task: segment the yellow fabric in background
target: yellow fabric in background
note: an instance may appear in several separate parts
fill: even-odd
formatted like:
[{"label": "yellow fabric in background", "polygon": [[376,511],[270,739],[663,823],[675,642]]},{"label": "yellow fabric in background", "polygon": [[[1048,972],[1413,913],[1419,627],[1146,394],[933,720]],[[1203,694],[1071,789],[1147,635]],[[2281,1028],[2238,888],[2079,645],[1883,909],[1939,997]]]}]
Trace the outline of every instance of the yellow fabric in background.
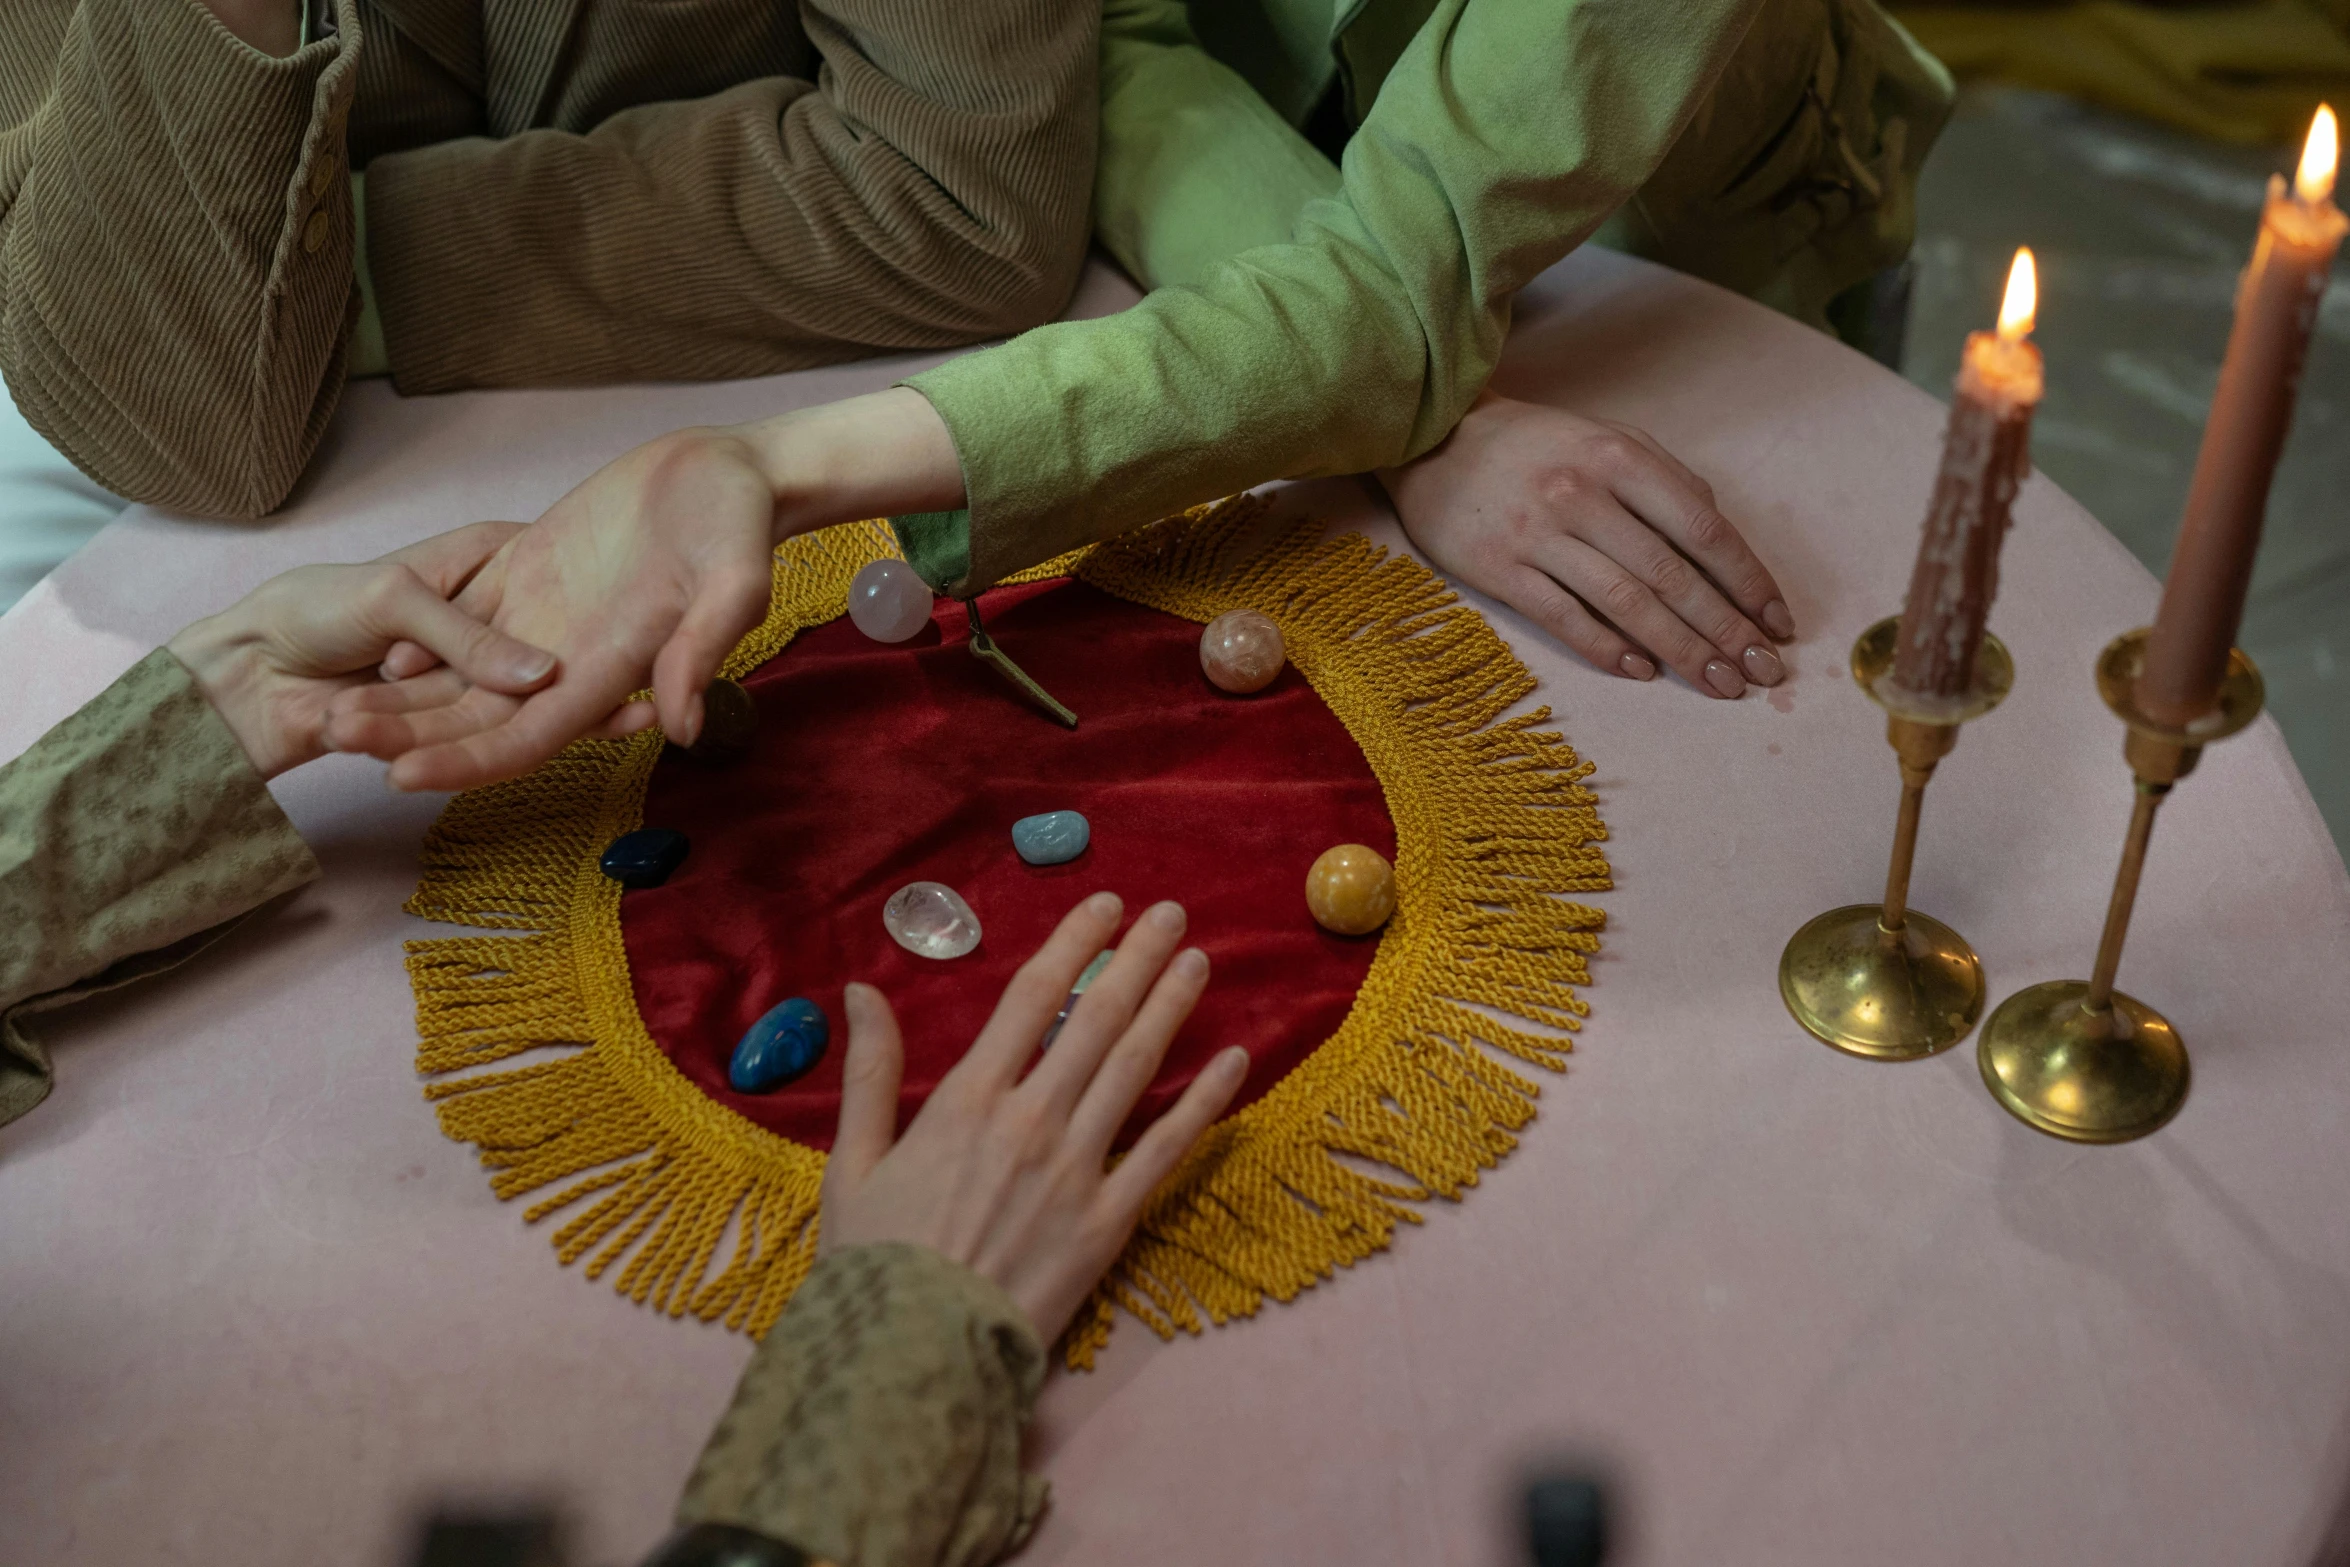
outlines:
[{"label": "yellow fabric in background", "polygon": [[1896,6],[1894,15],[1962,80],[1990,78],[2061,93],[2218,139],[2245,144],[2298,144],[2319,101],[2350,110],[2350,0],[2259,0],[2234,6],[2157,7],[2112,0],[2087,0],[2078,4],[2050,6]]}]

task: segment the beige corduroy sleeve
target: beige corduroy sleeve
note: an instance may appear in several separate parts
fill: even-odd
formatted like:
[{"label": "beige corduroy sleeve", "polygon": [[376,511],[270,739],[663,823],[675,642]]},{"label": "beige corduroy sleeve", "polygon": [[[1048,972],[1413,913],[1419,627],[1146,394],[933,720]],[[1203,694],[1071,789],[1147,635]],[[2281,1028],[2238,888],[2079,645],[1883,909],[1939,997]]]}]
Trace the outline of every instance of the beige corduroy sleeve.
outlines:
[{"label": "beige corduroy sleeve", "polygon": [[218,936],[240,915],[320,874],[316,860],[274,801],[238,741],[173,654],[159,648],[16,759],[0,767],[0,1126],[25,1113],[48,1095],[52,1076],[48,1052],[22,1027],[25,1017],[172,967]]},{"label": "beige corduroy sleeve", "polygon": [[0,372],[26,418],[97,482],[130,498],[214,516],[255,517],[276,508],[298,480],[338,401],[350,323],[355,319],[350,192],[342,157],[360,29],[354,0],[338,0],[341,35],[276,59],[245,46],[195,0],[0,0]]},{"label": "beige corduroy sleeve", "polygon": [[[778,372],[878,351],[963,344],[1048,321],[1068,300],[1085,255],[1096,138],[1099,0],[802,0],[798,16],[823,64],[816,82],[772,75],[702,98],[629,107],[577,133],[553,127],[456,140],[377,158],[366,171],[369,260],[396,385],[409,394],[472,387],[729,377]],[[599,59],[630,58],[629,30],[696,26],[694,6],[645,6],[597,12]]]}]

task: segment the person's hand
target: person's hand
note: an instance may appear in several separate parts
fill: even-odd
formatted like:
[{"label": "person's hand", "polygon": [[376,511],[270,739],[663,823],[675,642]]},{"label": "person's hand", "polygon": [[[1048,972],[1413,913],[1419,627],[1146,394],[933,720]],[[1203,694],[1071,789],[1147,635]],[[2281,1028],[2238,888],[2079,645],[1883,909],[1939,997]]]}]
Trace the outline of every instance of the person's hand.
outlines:
[{"label": "person's hand", "polygon": [[1602,670],[1646,681],[1660,660],[1705,694],[1736,699],[1750,682],[1775,686],[1784,673],[1771,642],[1792,638],[1796,628],[1777,583],[1715,503],[1713,490],[1643,431],[1485,393],[1442,444],[1409,465],[1379,473],[1408,536],[1439,570],[1519,611]]},{"label": "person's hand", "polygon": [[[507,545],[467,588],[459,606],[510,634],[553,650],[563,662],[559,680],[526,699],[472,682],[461,669],[437,668],[426,649],[395,648],[383,667],[388,684],[354,691],[337,704],[331,736],[335,746],[392,760],[391,782],[403,789],[463,789],[527,772],[585,733],[628,733],[658,719],[669,739],[689,745],[701,732],[703,691],[735,644],[763,620],[770,598],[773,546],[788,534],[875,514],[935,510],[961,504],[961,469],[945,427],[919,393],[901,388],[747,425],[677,431],[635,448],[596,472]],[[651,706],[628,698],[650,684]]]},{"label": "person's hand", "polygon": [[[457,605],[508,634],[555,651],[564,666],[558,682],[525,697],[471,679],[461,667],[430,668],[429,650],[395,649],[382,671],[393,683],[352,690],[337,705],[330,735],[335,746],[392,759],[391,783],[402,789],[453,789],[526,772],[584,733],[629,733],[660,717],[669,736],[688,744],[700,733],[702,691],[734,644],[761,621],[769,601],[775,497],[744,442],[724,431],[687,429],[638,447],[598,472],[510,540],[471,582]],[[627,700],[649,677],[655,694],[653,707]]]},{"label": "person's hand", "polygon": [[894,1135],[903,1057],[899,1029],[886,999],[869,985],[848,986],[849,1033],[839,1125],[821,1191],[820,1250],[892,1241],[928,1246],[1002,1287],[1048,1343],[1058,1336],[1123,1248],[1151,1194],[1228,1105],[1247,1073],[1248,1054],[1237,1046],[1221,1052],[1114,1167],[1107,1167],[1112,1144],[1207,982],[1208,960],[1197,948],[1175,952],[1186,925],[1181,907],[1161,902],[1142,914],[1040,1060],[1039,1043],[1079,974],[1115,932],[1121,901],[1105,891],[1082,902],[1012,980],[994,1014],[962,1060],[938,1083],[902,1138]]},{"label": "person's hand", "polygon": [[189,625],[167,644],[235,734],[258,771],[268,778],[322,754],[329,705],[340,691],[376,680],[376,667],[394,645],[406,641],[425,648],[482,687],[520,696],[543,684],[556,670],[551,654],[485,627],[449,602],[494,553],[521,530],[515,523],[484,522],[436,536],[367,564],[306,566],[273,578],[223,613]]}]

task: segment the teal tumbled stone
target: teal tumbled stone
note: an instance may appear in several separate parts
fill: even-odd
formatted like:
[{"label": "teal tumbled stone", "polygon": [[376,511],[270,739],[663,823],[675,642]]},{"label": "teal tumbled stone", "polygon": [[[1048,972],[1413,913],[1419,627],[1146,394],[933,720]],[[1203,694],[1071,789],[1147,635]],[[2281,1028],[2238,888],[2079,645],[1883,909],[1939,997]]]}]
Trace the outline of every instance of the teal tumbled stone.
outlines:
[{"label": "teal tumbled stone", "polygon": [[1022,859],[1032,865],[1046,866],[1064,863],[1082,854],[1089,844],[1090,828],[1087,819],[1079,812],[1064,810],[1025,817],[1012,826],[1012,841]]},{"label": "teal tumbled stone", "polygon": [[824,1012],[808,999],[795,997],[778,1004],[756,1021],[737,1044],[729,1064],[729,1085],[741,1093],[765,1093],[806,1073],[819,1061],[829,1040],[829,1024]]}]

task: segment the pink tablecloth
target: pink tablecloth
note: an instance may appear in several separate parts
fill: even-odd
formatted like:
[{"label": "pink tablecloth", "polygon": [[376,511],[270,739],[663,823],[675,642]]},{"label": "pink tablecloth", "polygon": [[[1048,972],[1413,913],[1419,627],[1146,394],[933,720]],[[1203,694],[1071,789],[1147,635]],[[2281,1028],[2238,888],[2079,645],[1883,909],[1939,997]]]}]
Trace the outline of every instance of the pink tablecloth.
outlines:
[{"label": "pink tablecloth", "polygon": [[[2170,1014],[2196,1056],[2194,1096],[2168,1131],[2117,1150],[2050,1142],[2008,1119],[1979,1086],[1971,1047],[1905,1067],[1845,1059],[1798,1032],[1774,993],[1778,949],[1805,917],[1878,890],[1896,783],[1880,720],[1842,673],[1854,632],[1897,604],[1935,456],[1940,410],[1886,372],[1753,306],[1669,274],[1593,252],[1554,271],[1525,300],[1504,379],[1511,390],[1643,423],[1705,475],[1781,577],[1804,632],[1785,688],[1732,705],[1599,676],[1488,605],[1597,771],[1617,878],[1588,1031],[1519,1153],[1477,1191],[1335,1283],[1251,1323],[1165,1347],[1129,1322],[1096,1374],[1051,1383],[1034,1443],[1057,1503],[1026,1559],[1038,1563],[1510,1563],[1513,1477],[1550,1453],[1595,1454],[1620,1477],[1628,1563],[2308,1563],[2350,1483],[2350,882],[2271,723],[2215,749],[2164,813],[2122,982]],[[372,764],[331,758],[279,787],[329,877],[177,976],[86,1008],[54,1027],[61,1085],[46,1107],[0,1137],[0,1562],[393,1565],[426,1498],[544,1496],[572,1510],[583,1561],[621,1563],[649,1546],[748,1349],[738,1336],[654,1316],[563,1269],[419,1102],[399,941],[427,929],[397,911],[436,800],[390,797]],[[530,517],[597,462],[655,431],[884,386],[904,360],[742,384],[402,400],[355,391],[312,485],[268,528],[236,529],[133,511],[0,623],[0,756],[13,755],[181,623],[297,561],[359,558],[477,515]],[[2020,508],[1995,624],[2017,656],[2018,689],[1946,762],[1931,797],[1914,897],[1979,945],[1995,994],[2086,969],[2128,801],[2117,730],[2089,685],[2095,649],[2152,611],[2150,578],[2072,501],[2036,480]],[[1400,543],[1384,507],[1351,481],[1291,500]]]}]

